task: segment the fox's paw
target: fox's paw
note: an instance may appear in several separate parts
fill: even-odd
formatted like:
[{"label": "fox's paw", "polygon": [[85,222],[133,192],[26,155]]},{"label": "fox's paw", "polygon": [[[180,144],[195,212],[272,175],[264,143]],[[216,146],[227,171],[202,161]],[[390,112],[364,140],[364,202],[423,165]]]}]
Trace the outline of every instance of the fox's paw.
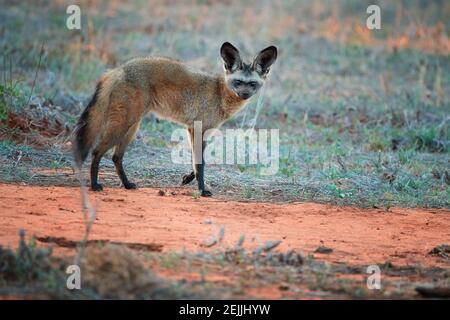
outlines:
[{"label": "fox's paw", "polygon": [[211,192],[207,190],[202,190],[201,192],[201,196],[204,197],[210,197],[212,196],[212,192]]},{"label": "fox's paw", "polygon": [[91,186],[91,190],[94,191],[102,191],[103,189],[102,185],[97,183],[96,184],[92,184]]},{"label": "fox's paw", "polygon": [[128,190],[133,189],[137,189],[137,185],[134,183],[128,182],[130,183],[124,184],[125,189],[130,189]]},{"label": "fox's paw", "polygon": [[196,173],[192,172],[188,174],[187,174],[182,177],[182,184],[180,185],[185,185],[190,183],[191,182],[195,179],[195,174]]}]

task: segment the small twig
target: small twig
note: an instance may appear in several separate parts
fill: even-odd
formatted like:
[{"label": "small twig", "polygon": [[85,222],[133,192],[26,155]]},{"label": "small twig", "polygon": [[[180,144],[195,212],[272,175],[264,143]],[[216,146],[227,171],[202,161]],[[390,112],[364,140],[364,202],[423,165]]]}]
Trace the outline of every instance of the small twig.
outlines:
[{"label": "small twig", "polygon": [[337,155],[337,161],[341,168],[344,173],[348,172],[347,171],[347,168],[341,156],[339,155]]},{"label": "small twig", "polygon": [[40,52],[38,64],[36,69],[34,78],[33,83],[31,89],[31,91],[26,104],[28,106],[30,102],[32,95],[34,91],[35,86],[37,78],[41,64],[42,58],[44,51],[44,43],[42,43]]},{"label": "small twig", "polygon": [[266,241],[265,245],[259,246],[253,250],[253,254],[256,258],[257,257],[261,255],[261,253],[265,252],[267,253],[269,252],[281,244],[282,241],[280,240],[278,240],[274,241]]},{"label": "small twig", "polygon": [[17,161],[14,163],[13,168],[16,168],[21,159],[23,155],[22,151],[20,150],[19,149],[19,153]]},{"label": "small twig", "polygon": [[245,240],[245,235],[243,234],[241,234],[239,240],[238,238],[238,242],[237,242],[235,247],[238,248],[242,248],[243,244]]},{"label": "small twig", "polygon": [[6,53],[3,57],[3,76],[4,86],[6,89],[7,85],[7,81],[6,64]]},{"label": "small twig", "polygon": [[79,266],[84,255],[85,249],[87,245],[90,232],[93,224],[96,218],[96,209],[92,207],[91,203],[90,203],[85,183],[81,170],[81,168],[76,168],[75,171],[77,172],[78,178],[80,182],[80,190],[81,196],[83,217],[85,225],[85,232],[82,240],[80,243],[79,250],[78,254],[75,259],[75,264]]},{"label": "small twig", "polygon": [[277,240],[275,241],[266,241],[265,245],[262,248],[264,252],[268,252],[272,250],[276,247],[281,244],[282,241],[281,240]]},{"label": "small twig", "polygon": [[11,87],[13,82],[12,79],[12,55],[10,55],[9,58],[10,61],[8,62],[10,62],[9,67],[9,71],[10,77],[9,81],[10,83],[10,87]]},{"label": "small twig", "polygon": [[201,244],[201,246],[206,247],[211,247],[217,244],[221,243],[224,237],[225,230],[224,226],[221,226],[219,230],[219,231],[218,235],[209,239],[208,239]]},{"label": "small twig", "polygon": [[221,243],[224,237],[225,229],[223,225],[220,228],[218,236],[218,243]]},{"label": "small twig", "polygon": [[[9,60],[10,60],[9,69],[9,75],[10,73],[9,78],[10,76],[9,82],[10,82],[9,86],[9,90],[11,89],[12,85],[12,55],[10,55]],[[10,92],[8,93],[10,97],[10,108],[13,104],[13,92]]]}]

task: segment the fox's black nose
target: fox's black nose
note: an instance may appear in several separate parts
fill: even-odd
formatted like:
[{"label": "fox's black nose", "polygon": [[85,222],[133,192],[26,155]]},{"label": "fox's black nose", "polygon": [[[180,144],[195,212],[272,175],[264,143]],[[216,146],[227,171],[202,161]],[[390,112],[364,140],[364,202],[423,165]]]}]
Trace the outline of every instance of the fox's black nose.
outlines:
[{"label": "fox's black nose", "polygon": [[242,92],[244,93],[240,93],[239,95],[242,99],[246,99],[250,98],[251,94],[246,92]]}]

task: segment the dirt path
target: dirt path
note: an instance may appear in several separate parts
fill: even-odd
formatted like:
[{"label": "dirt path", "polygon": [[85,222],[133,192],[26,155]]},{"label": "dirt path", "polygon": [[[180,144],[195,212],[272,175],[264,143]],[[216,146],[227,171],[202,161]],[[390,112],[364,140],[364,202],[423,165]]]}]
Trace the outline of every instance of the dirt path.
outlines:
[{"label": "dirt path", "polygon": [[[281,204],[263,203],[244,203],[211,199],[195,199],[190,195],[190,189],[166,189],[164,197],[158,194],[158,189],[141,189],[133,191],[109,188],[101,193],[90,193],[92,202],[98,209],[98,217],[93,227],[91,239],[96,239],[139,244],[152,245],[165,251],[186,249],[196,251],[206,249],[201,246],[207,239],[218,234],[221,226],[225,229],[223,244],[232,246],[243,233],[246,237],[245,247],[251,248],[270,240],[282,240],[278,250],[294,249],[331,262],[342,262],[356,264],[370,264],[388,261],[400,265],[413,264],[448,267],[448,261],[427,253],[439,244],[450,243],[450,211],[443,209],[407,209],[393,208],[388,212],[376,209],[367,210],[347,207],[337,207],[312,203]],[[16,246],[18,239],[18,229],[25,229],[28,235],[34,234],[39,237],[60,237],[70,240],[80,240],[83,230],[82,215],[80,209],[80,196],[77,188],[65,187],[42,187],[7,184],[0,184],[0,245]],[[322,244],[333,249],[332,253],[320,254],[313,251]]]}]

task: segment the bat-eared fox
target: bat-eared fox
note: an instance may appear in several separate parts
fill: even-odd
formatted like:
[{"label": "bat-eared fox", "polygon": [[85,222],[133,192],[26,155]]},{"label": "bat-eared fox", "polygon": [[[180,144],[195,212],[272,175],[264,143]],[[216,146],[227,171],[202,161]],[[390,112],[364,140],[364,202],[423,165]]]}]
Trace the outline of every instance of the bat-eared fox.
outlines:
[{"label": "bat-eared fox", "polygon": [[193,172],[182,176],[182,185],[188,184],[196,178],[201,196],[211,196],[211,192],[205,189],[203,151],[205,147],[204,140],[194,142],[194,125],[194,121],[201,121],[203,133],[209,129],[217,128],[228,119],[244,107],[249,98],[256,94],[265,82],[271,66],[277,58],[277,48],[272,46],[260,51],[251,63],[243,62],[239,52],[232,44],[225,42],[221,47],[220,52],[224,65],[224,75],[211,75],[194,71],[182,63],[168,58],[152,57],[132,59],[121,66],[106,72],[99,81],[92,99],[81,115],[75,130],[74,153],[76,166],[80,169],[88,154],[92,149],[92,160],[90,172],[92,190],[97,191],[102,190],[102,186],[98,183],[99,164],[102,157],[108,150],[114,147],[113,161],[119,178],[126,189],[135,189],[136,185],[128,180],[122,162],[126,148],[133,139],[144,115],[151,111],[161,118],[167,119],[186,126],[188,131],[192,148],[198,143],[201,147],[201,152],[193,152]]}]

